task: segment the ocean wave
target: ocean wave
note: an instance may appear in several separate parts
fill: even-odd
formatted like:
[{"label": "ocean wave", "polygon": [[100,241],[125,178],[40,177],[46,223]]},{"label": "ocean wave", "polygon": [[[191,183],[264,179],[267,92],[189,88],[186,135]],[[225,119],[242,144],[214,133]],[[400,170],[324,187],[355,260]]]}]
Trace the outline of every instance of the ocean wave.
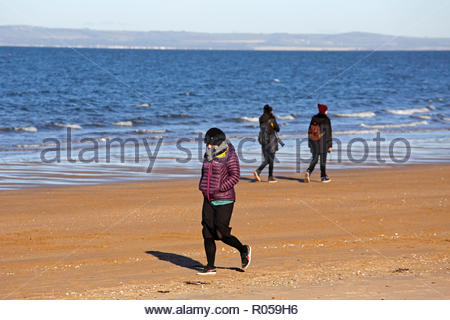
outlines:
[{"label": "ocean wave", "polygon": [[134,133],[139,134],[154,134],[161,133],[165,133],[168,131],[165,129],[156,130],[146,129],[138,129],[134,131]]},{"label": "ocean wave", "polygon": [[259,118],[257,117],[247,117],[243,116],[245,117],[234,118],[233,120],[236,122],[259,122]]},{"label": "ocean wave", "polygon": [[118,122],[111,123],[114,125],[117,126],[133,126],[133,122],[131,121],[120,121]]},{"label": "ocean wave", "polygon": [[17,145],[14,145],[18,148],[26,149],[27,148],[36,148],[41,147],[41,144],[21,144]]},{"label": "ocean wave", "polygon": [[148,107],[149,107],[152,105],[149,103],[142,103],[137,106],[141,107],[145,107],[143,108]]},{"label": "ocean wave", "polygon": [[435,107],[431,105],[430,106],[421,108],[404,109],[392,110],[385,110],[387,113],[399,115],[411,115],[415,113],[425,113],[435,109]]},{"label": "ocean wave", "polygon": [[191,92],[187,92],[189,91],[185,92],[179,93],[179,95],[184,96],[197,96],[195,93]]},{"label": "ocean wave", "polygon": [[193,121],[194,120],[190,121],[187,121],[178,123],[181,125],[197,125],[200,123],[197,121]]},{"label": "ocean wave", "polygon": [[36,132],[39,130],[36,127],[32,126],[28,126],[24,127],[14,127],[14,131],[19,132],[21,131],[26,132]]},{"label": "ocean wave", "polygon": [[4,127],[0,127],[0,131],[10,131],[10,128]]},{"label": "ocean wave", "polygon": [[87,124],[84,124],[84,127],[96,127],[94,128],[104,127],[104,124],[96,123],[91,123]]},{"label": "ocean wave", "polygon": [[165,114],[160,116],[160,117],[165,118],[187,118],[190,116],[184,113],[180,113],[182,114]]},{"label": "ocean wave", "polygon": [[416,122],[405,123],[395,124],[388,124],[370,125],[362,124],[359,126],[366,128],[380,129],[387,128],[395,128],[410,127],[414,127],[420,125],[426,125],[429,123],[426,121],[418,121]]},{"label": "ocean wave", "polygon": [[104,142],[105,142],[111,138],[107,137],[98,137],[100,138],[96,138],[95,141]]},{"label": "ocean wave", "polygon": [[346,117],[363,118],[369,118],[374,117],[377,115],[373,112],[361,112],[357,113],[346,113],[336,114],[332,114],[332,116],[337,117]]},{"label": "ocean wave", "polygon": [[450,118],[446,117],[442,114],[440,114],[442,113],[438,114],[439,119],[441,119],[441,120],[449,122],[450,120]]},{"label": "ocean wave", "polygon": [[432,116],[430,115],[414,115],[410,117],[420,119],[426,120],[430,120]]},{"label": "ocean wave", "polygon": [[431,98],[425,101],[432,103],[431,102],[435,101],[442,102],[443,100],[443,98],[437,97],[439,98],[435,98],[431,99]]},{"label": "ocean wave", "polygon": [[348,130],[338,131],[334,131],[333,134],[342,135],[352,135],[365,134],[369,134],[376,133],[379,131],[375,129],[371,129],[373,130]]},{"label": "ocean wave", "polygon": [[278,118],[276,119],[285,120],[293,120],[297,117],[296,116],[295,114],[291,114],[287,115],[279,115],[275,116]]},{"label": "ocean wave", "polygon": [[76,124],[63,124],[55,123],[53,124],[57,127],[66,128],[76,129],[74,130],[82,129],[82,127],[80,125]]}]

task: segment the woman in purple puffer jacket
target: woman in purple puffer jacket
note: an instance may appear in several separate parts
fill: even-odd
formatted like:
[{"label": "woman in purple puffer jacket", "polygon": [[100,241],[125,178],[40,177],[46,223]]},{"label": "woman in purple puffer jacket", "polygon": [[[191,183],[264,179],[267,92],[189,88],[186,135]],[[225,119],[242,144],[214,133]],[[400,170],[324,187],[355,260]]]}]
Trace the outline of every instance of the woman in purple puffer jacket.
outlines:
[{"label": "woman in purple puffer jacket", "polygon": [[226,138],[224,132],[217,128],[211,128],[206,133],[204,142],[207,146],[203,161],[202,174],[199,184],[199,189],[203,193],[204,199],[202,213],[202,232],[204,240],[204,244],[207,260],[207,264],[203,270],[197,274],[205,275],[216,274],[216,269],[214,265],[216,249],[215,240],[219,240],[235,248],[240,252],[242,268],[247,268],[251,260],[251,250],[250,246],[242,244],[235,236],[231,235],[231,229],[229,226],[234,205],[235,197],[234,185],[238,183],[240,178],[240,170],[238,157],[233,146]]}]

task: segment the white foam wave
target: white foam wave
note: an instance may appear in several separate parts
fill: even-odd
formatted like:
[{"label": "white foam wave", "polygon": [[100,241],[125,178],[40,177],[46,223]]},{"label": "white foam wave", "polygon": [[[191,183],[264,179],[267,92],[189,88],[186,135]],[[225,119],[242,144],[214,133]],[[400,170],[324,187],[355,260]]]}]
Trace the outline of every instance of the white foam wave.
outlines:
[{"label": "white foam wave", "polygon": [[142,129],[138,129],[134,131],[136,132],[134,133],[139,134],[147,134],[145,133],[154,134],[161,133],[165,133],[168,131],[165,129],[158,130]]},{"label": "white foam wave", "polygon": [[120,121],[118,122],[114,122],[113,125],[118,126],[133,126],[133,122],[131,121]]},{"label": "white foam wave", "polygon": [[280,79],[276,78],[272,80],[275,82],[280,82]]},{"label": "white foam wave", "polygon": [[76,129],[74,130],[82,129],[82,127],[80,125],[76,124],[63,124],[55,123],[54,125],[57,127],[67,128]]},{"label": "white foam wave", "polygon": [[276,117],[281,120],[293,120],[297,117],[293,114],[288,114],[290,115],[277,115]]},{"label": "white foam wave", "polygon": [[140,106],[138,107],[149,107],[152,105],[148,103],[143,103],[138,105]]},{"label": "white foam wave", "polygon": [[16,145],[16,147],[21,148],[37,148],[41,146],[40,144],[18,144],[20,145]]},{"label": "white foam wave", "polygon": [[101,142],[105,142],[110,139],[108,138],[110,137],[99,137],[101,138],[97,138],[94,140]]},{"label": "white foam wave", "polygon": [[395,128],[410,127],[414,127],[420,125],[426,125],[429,123],[426,121],[418,121],[416,122],[405,123],[395,124],[388,124],[370,125],[362,124],[359,126],[366,128],[380,129],[387,128]]},{"label": "white foam wave", "polygon": [[386,110],[387,113],[401,115],[411,115],[417,113],[423,113],[430,112],[430,110],[434,110],[436,108],[433,106],[427,106],[429,107],[419,108],[406,109],[390,110]]},{"label": "white foam wave", "polygon": [[247,117],[243,116],[245,117],[235,118],[235,121],[240,122],[259,122],[259,118],[257,117]]},{"label": "white foam wave", "polygon": [[377,115],[373,112],[361,112],[357,113],[349,113],[333,114],[334,117],[346,117],[363,118],[369,118],[374,117]]},{"label": "white foam wave", "polygon": [[414,117],[414,115],[411,117],[419,119],[430,120],[431,118],[431,116],[429,115],[415,115]]},{"label": "white foam wave", "polygon": [[334,134],[347,135],[351,135],[366,134],[370,134],[379,132],[379,130],[373,129],[371,130],[351,130],[337,131],[333,132]]},{"label": "white foam wave", "polygon": [[28,126],[24,127],[14,127],[14,131],[19,132],[19,131],[28,132],[36,132],[39,130],[36,127],[32,126]]}]

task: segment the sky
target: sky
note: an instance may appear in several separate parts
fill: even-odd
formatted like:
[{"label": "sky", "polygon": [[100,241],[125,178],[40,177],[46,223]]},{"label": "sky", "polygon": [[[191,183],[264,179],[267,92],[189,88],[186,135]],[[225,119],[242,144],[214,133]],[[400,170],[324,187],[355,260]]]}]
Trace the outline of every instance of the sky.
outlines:
[{"label": "sky", "polygon": [[0,25],[27,25],[49,27],[78,28],[86,28],[104,30],[171,31],[188,31],[222,33],[236,32],[241,33],[323,33],[332,34],[356,31],[405,36],[434,37],[450,37],[450,1],[444,0],[313,0],[138,0],[0,0]]}]

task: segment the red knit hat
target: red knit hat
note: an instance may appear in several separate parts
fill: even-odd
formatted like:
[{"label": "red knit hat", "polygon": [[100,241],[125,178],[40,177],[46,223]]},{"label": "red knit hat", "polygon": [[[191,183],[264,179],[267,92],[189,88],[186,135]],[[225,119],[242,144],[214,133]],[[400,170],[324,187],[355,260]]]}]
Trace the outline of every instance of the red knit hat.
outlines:
[{"label": "red knit hat", "polygon": [[328,109],[328,107],[326,105],[322,104],[318,104],[318,108],[320,113],[325,113]]}]

